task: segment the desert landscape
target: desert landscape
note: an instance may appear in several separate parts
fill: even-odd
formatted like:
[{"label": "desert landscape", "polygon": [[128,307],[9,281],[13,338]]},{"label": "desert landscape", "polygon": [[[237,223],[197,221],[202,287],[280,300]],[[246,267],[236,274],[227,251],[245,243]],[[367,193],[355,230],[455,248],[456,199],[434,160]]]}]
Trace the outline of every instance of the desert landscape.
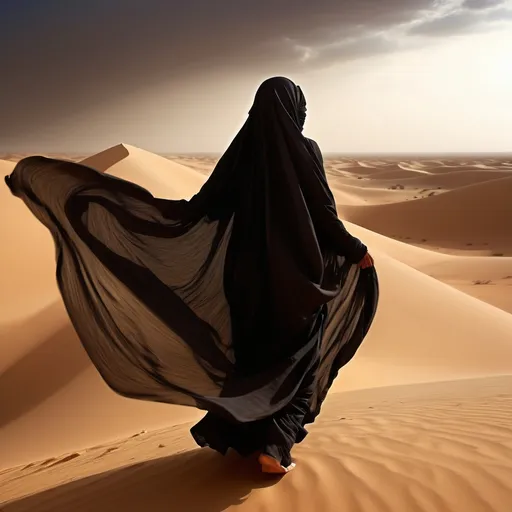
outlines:
[{"label": "desert landscape", "polygon": [[[55,253],[50,235],[6,186],[0,187],[1,292],[0,323],[0,508],[1,512],[140,511],[220,512],[226,510],[255,511],[446,512],[510,512],[512,505],[512,186],[512,157],[347,158],[326,155],[325,168],[346,228],[365,242],[374,258],[381,282],[381,299],[374,325],[355,358],[340,372],[318,420],[308,428],[311,435],[294,449],[298,468],[280,480],[260,474],[257,463],[232,455],[224,458],[207,449],[199,450],[187,431],[203,413],[194,409],[124,399],[111,392],[93,367],[70,324],[55,282]],[[198,190],[216,164],[217,156],[159,155],[122,143],[95,155],[50,155],[74,160],[142,185],[160,198],[188,198]],[[23,154],[0,154],[0,172],[7,176]]]}]

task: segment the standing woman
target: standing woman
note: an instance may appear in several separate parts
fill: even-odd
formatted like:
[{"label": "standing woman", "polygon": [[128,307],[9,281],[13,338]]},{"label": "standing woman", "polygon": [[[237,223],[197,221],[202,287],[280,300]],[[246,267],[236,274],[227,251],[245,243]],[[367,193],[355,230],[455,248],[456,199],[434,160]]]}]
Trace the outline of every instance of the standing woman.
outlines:
[{"label": "standing woman", "polygon": [[192,406],[209,412],[191,431],[199,446],[208,446],[224,454],[231,447],[244,456],[257,452],[264,472],[283,473],[292,468],[291,448],[306,437],[305,424],[313,422],[339,369],[352,358],[370,328],[378,304],[378,279],[366,247],[348,232],[337,216],[334,198],[326,180],[321,153],[316,143],[302,136],[307,104],[300,88],[284,77],[269,78],[259,88],[246,122],[220,160],[207,182],[190,201],[175,201],[155,198],[146,190],[130,182],[104,174],[80,164],[35,156],[21,160],[6,181],[10,188],[51,231],[57,248],[57,281],[71,320],[95,367],[113,390],[126,397]]}]

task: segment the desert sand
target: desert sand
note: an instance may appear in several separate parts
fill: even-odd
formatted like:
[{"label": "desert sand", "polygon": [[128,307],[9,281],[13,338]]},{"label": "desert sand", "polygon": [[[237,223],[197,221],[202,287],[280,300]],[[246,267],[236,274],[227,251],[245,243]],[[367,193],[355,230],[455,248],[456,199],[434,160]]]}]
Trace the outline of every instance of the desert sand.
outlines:
[{"label": "desert sand", "polygon": [[[220,512],[224,510],[267,511],[456,511],[509,512],[512,502],[512,166],[508,159],[407,160],[326,159],[326,170],[346,226],[371,248],[381,279],[381,304],[372,330],[355,358],[340,373],[316,423],[308,428],[310,436],[295,449],[298,468],[280,480],[260,475],[256,462],[197,449],[187,430],[202,413],[197,410],[123,399],[108,389],[91,365],[70,325],[55,284],[54,248],[49,234],[5,187],[0,188],[1,236],[0,381],[0,500],[1,511],[116,511],[163,510]],[[159,156],[132,146],[119,145],[83,160],[90,166],[139,183],[159,197],[188,198],[197,191],[217,161],[214,156]],[[0,170],[5,176],[23,155],[0,155]],[[61,156],[80,161],[81,155]]]}]

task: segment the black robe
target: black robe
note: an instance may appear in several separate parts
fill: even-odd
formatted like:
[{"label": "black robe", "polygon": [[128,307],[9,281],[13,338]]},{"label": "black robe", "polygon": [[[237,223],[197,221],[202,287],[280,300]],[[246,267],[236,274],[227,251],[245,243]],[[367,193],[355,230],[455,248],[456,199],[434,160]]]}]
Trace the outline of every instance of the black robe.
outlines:
[{"label": "black robe", "polygon": [[53,235],[57,253],[57,280],[67,311],[85,349],[106,383],[117,393],[132,398],[193,406],[210,412],[192,431],[198,443],[224,451],[230,446],[243,453],[261,449],[288,464],[290,447],[305,436],[304,425],[314,420],[338,370],[352,358],[373,321],[378,299],[378,282],[375,268],[362,270],[357,266],[367,248],[347,231],[337,215],[335,201],[327,182],[318,145],[302,135],[302,116],[305,100],[299,88],[286,78],[273,78],[260,85],[249,117],[200,191],[189,202],[154,198],[146,189],[79,164],[40,157],[29,157],[20,161],[6,181],[14,194],[21,198]]}]

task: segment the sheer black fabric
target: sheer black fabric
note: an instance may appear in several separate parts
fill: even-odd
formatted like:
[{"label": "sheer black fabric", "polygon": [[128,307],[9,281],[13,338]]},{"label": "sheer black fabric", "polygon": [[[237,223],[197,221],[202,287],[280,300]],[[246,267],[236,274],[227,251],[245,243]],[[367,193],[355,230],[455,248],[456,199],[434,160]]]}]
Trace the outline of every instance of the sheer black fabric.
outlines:
[{"label": "sheer black fabric", "polygon": [[291,446],[305,437],[304,425],[314,420],[339,369],[353,357],[372,323],[378,300],[378,279],[374,268],[362,270],[356,265],[366,253],[366,246],[349,234],[338,218],[334,198],[328,186],[318,145],[301,134],[305,113],[305,100],[301,90],[286,78],[273,78],[261,84],[247,120],[217,165],[208,181],[190,201],[174,201],[156,198],[138,185],[101,173],[80,164],[36,156],[22,159],[6,180],[13,193],[20,197],[52,234],[55,242],[58,284],[70,318],[95,367],[113,390],[126,397],[199,407],[210,412],[191,431],[198,443],[224,452],[230,446],[245,454],[262,449],[283,461],[288,461]]}]

